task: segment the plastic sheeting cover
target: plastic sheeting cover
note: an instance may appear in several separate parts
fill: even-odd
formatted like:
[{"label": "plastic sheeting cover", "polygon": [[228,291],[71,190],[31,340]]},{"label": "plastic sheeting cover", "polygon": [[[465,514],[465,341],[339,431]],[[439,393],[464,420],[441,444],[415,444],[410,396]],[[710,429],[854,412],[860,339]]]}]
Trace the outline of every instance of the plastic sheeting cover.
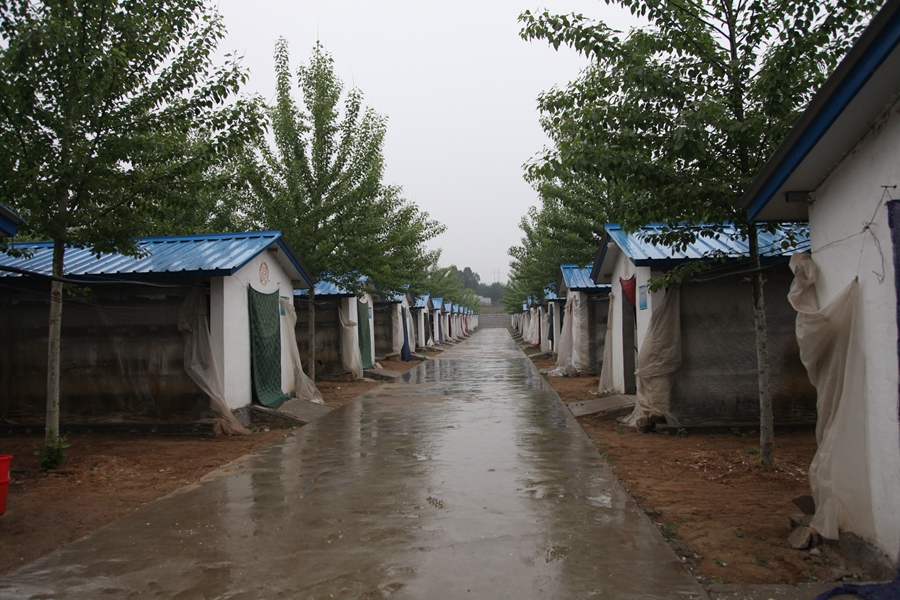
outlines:
[{"label": "plastic sheeting cover", "polygon": [[587,300],[587,296],[581,292],[574,292],[571,297],[574,300],[572,312],[572,351],[571,362],[575,369],[580,372],[589,370],[590,366],[590,352],[589,347],[590,341],[590,337],[588,329],[589,325],[589,317]]},{"label": "plastic sheeting cover", "polygon": [[357,322],[347,319],[344,313],[343,306],[339,306],[338,311],[341,328],[341,350],[342,366],[345,371],[351,373],[354,379],[363,379],[363,370],[359,346],[359,336],[357,330]]},{"label": "plastic sheeting cover", "polygon": [[855,278],[827,305],[820,308],[815,290],[816,266],[808,253],[793,255],[790,266],[795,276],[788,299],[797,311],[796,330],[801,359],[817,392],[818,419],[816,432],[818,447],[810,468],[809,477],[816,510],[810,526],[828,539],[838,539],[839,529],[845,529],[870,539],[876,539],[868,466],[865,455],[868,444],[866,428],[866,363],[860,342],[856,317],[859,283]]},{"label": "plastic sheeting cover", "polygon": [[399,355],[401,351],[403,342],[402,304],[391,304],[392,334],[391,354]]},{"label": "plastic sheeting cover", "polygon": [[551,376],[563,376],[569,374],[569,371],[574,369],[572,358],[572,350],[573,320],[572,315],[574,308],[574,297],[569,297],[564,308],[565,314],[561,330],[557,353],[557,359],[556,368],[548,373]]},{"label": "plastic sheeting cover", "polygon": [[281,328],[282,335],[288,345],[293,371],[294,386],[292,391],[293,397],[319,404],[324,404],[323,397],[313,382],[304,372],[297,342],[295,329],[297,317],[295,308],[292,299],[279,298],[280,305],[286,318],[281,319]]},{"label": "plastic sheeting cover", "polygon": [[223,433],[249,435],[250,431],[242,427],[229,409],[224,396],[224,388],[222,376],[212,353],[209,328],[208,305],[205,293],[199,288],[191,290],[180,307],[178,327],[184,338],[184,363],[186,371],[191,378],[209,397],[211,410],[215,415]]},{"label": "plastic sheeting cover", "polygon": [[664,416],[669,425],[680,425],[671,411],[672,374],[682,365],[682,350],[680,316],[680,288],[676,285],[668,288],[660,298],[651,318],[638,355],[638,366],[635,372],[637,383],[637,392],[634,411],[627,422],[634,425],[641,417]]},{"label": "plastic sheeting cover", "polygon": [[609,303],[607,321],[607,328],[605,334],[605,341],[602,366],[598,389],[599,395],[610,395],[618,392],[614,389],[613,376],[613,315],[616,296],[615,292],[610,291],[609,296]]}]

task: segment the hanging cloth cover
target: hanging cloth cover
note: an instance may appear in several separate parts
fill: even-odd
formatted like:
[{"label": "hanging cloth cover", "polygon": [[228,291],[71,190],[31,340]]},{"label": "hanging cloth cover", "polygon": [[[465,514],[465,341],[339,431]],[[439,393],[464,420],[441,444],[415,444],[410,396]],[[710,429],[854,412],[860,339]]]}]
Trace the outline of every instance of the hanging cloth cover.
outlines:
[{"label": "hanging cloth cover", "polygon": [[626,280],[620,278],[620,284],[623,292],[625,296],[630,302],[633,306],[637,307],[636,296],[636,285],[635,276],[633,275],[632,277]]},{"label": "hanging cloth cover", "polygon": [[573,322],[572,313],[574,309],[574,297],[568,297],[564,310],[565,318],[564,318],[558,347],[556,368],[547,374],[551,376],[563,376],[568,375],[570,370],[574,368],[572,361],[572,346]]},{"label": "hanging cloth cover", "polygon": [[638,355],[638,366],[635,372],[637,383],[637,393],[634,410],[628,420],[629,424],[634,425],[642,417],[664,416],[669,425],[680,425],[670,410],[671,398],[672,375],[682,364],[682,350],[680,320],[680,287],[673,284],[661,298],[652,315]]},{"label": "hanging cloth cover", "polygon": [[289,299],[279,298],[280,307],[286,318],[281,319],[282,337],[288,345],[291,361],[293,366],[294,380],[293,397],[319,404],[325,404],[322,396],[312,381],[303,371],[301,359],[296,339],[296,323],[297,317],[293,302]]},{"label": "hanging cloth cover", "polygon": [[277,291],[270,294],[263,294],[248,286],[253,390],[254,397],[263,405],[272,408],[277,408],[291,397],[281,391],[281,335],[279,297]]},{"label": "hanging cloth cover", "polygon": [[431,311],[426,308],[424,311],[424,316],[425,336],[426,346],[430,347],[434,346],[432,316]]},{"label": "hanging cloth cover", "polygon": [[590,347],[588,303],[587,295],[581,292],[576,292],[573,294],[574,302],[572,313],[572,332],[571,336],[572,351],[571,362],[575,369],[580,372],[590,370]]},{"label": "hanging cloth cover", "polygon": [[362,368],[365,370],[373,369],[371,338],[369,322],[368,305],[357,299],[358,319],[358,330],[359,346]]},{"label": "hanging cloth cover", "polygon": [[547,338],[550,343],[552,349],[553,347],[553,342],[555,341],[555,337],[553,328],[554,312],[554,304],[549,302],[548,307],[548,323]]},{"label": "hanging cloth cover", "polygon": [[816,390],[818,416],[816,434],[818,447],[809,470],[809,477],[816,510],[810,526],[825,538],[838,540],[839,529],[844,529],[871,540],[878,539],[874,521],[870,480],[866,456],[868,448],[866,398],[866,365],[859,337],[856,310],[858,303],[859,282],[855,278],[826,306],[819,308],[815,287],[817,267],[808,253],[791,256],[790,266],[795,276],[788,298],[797,311],[796,330],[801,359]]},{"label": "hanging cloth cover", "polygon": [[400,355],[402,361],[411,361],[412,359],[409,340],[409,332],[407,314],[407,308],[401,307],[402,324],[403,332],[403,340]]},{"label": "hanging cloth cover", "polygon": [[541,328],[542,332],[541,341],[541,350],[544,352],[550,352],[552,345],[552,339],[550,319],[550,313],[542,308],[541,311]]},{"label": "hanging cloth cover", "polygon": [[444,340],[443,325],[443,319],[440,314],[437,316],[437,320],[439,340],[437,341],[443,342]]},{"label": "hanging cloth cover", "polygon": [[402,306],[399,304],[392,304],[391,307],[392,331],[392,349],[391,354],[395,355],[399,355],[402,349],[403,339]]},{"label": "hanging cloth cover", "polygon": [[613,376],[613,357],[613,313],[615,304],[616,294],[611,291],[609,295],[609,305],[607,321],[607,328],[605,334],[604,348],[598,392],[600,396],[607,396],[618,392],[614,389]]},{"label": "hanging cloth cover", "polygon": [[357,322],[348,319],[344,313],[343,306],[338,306],[338,312],[341,329],[341,351],[342,367],[344,371],[352,374],[354,380],[363,379],[363,369],[361,361],[359,345],[359,335],[357,331]]},{"label": "hanging cloth cover", "polygon": [[209,397],[211,410],[222,433],[231,434],[249,435],[250,431],[242,427],[228,407],[225,397],[222,377],[211,350],[207,300],[204,292],[198,288],[194,288],[188,294],[180,308],[179,314],[178,327],[184,338],[184,360],[185,370],[191,378]]}]

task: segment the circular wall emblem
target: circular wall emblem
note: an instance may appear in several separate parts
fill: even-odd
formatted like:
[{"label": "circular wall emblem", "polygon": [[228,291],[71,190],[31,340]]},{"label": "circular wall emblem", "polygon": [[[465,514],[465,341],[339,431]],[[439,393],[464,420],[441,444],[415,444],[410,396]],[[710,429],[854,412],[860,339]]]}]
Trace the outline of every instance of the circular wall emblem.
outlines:
[{"label": "circular wall emblem", "polygon": [[268,284],[269,280],[269,270],[268,266],[266,262],[261,262],[259,269],[259,279],[260,283],[264,286]]}]

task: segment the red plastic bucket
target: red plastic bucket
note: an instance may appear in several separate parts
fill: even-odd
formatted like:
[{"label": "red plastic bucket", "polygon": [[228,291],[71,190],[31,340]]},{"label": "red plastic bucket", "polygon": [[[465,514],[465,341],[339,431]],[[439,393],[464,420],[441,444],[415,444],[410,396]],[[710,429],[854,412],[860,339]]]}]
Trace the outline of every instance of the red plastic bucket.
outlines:
[{"label": "red plastic bucket", "polygon": [[4,514],[6,509],[8,485],[10,480],[9,473],[11,460],[14,456],[10,455],[0,455],[0,515]]}]

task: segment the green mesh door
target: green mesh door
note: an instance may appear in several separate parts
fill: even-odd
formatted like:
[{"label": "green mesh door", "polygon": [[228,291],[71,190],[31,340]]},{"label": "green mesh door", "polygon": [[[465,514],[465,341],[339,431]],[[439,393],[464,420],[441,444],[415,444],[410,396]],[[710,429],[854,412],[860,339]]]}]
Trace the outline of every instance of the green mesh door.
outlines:
[{"label": "green mesh door", "polygon": [[358,315],[357,319],[358,323],[358,327],[359,343],[361,359],[363,369],[373,369],[372,353],[370,331],[368,305],[357,300]]},{"label": "green mesh door", "polygon": [[255,398],[260,404],[272,408],[277,408],[291,397],[281,391],[281,355],[280,312],[278,292],[263,294],[248,287],[251,345],[251,353],[253,392]]}]

